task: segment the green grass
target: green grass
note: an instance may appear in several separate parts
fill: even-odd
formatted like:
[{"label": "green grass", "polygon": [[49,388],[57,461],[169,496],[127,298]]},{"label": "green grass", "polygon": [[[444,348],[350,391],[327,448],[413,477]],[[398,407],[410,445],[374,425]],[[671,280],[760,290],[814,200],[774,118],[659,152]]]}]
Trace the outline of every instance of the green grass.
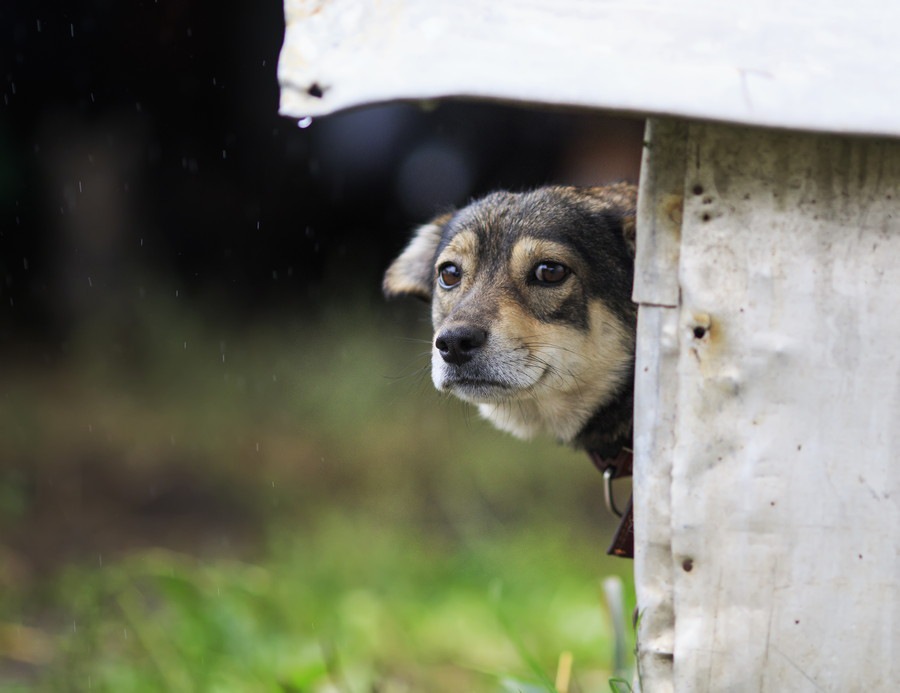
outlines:
[{"label": "green grass", "polygon": [[607,691],[614,676],[614,638],[599,584],[611,572],[629,579],[630,563],[603,556],[612,523],[602,510],[600,479],[584,457],[545,441],[523,443],[494,431],[460,404],[436,396],[425,373],[428,329],[399,311],[387,315],[368,307],[328,311],[334,318],[300,319],[280,316],[237,327],[194,305],[146,304],[126,336],[101,318],[83,328],[65,356],[51,365],[21,361],[1,374],[0,425],[10,463],[0,474],[0,527],[10,539],[0,549],[0,686],[5,690],[94,691],[523,691],[551,689],[559,654],[570,651],[574,659],[572,691]]},{"label": "green grass", "polygon": [[334,686],[341,690],[497,690],[504,679],[539,682],[538,673],[550,680],[560,651],[573,652],[577,671],[586,682],[606,678],[613,645],[596,584],[587,565],[575,566],[560,550],[553,534],[525,537],[496,535],[478,545],[435,545],[429,537],[334,516],[301,537],[283,537],[264,560],[253,564],[226,559],[202,560],[162,550],[143,551],[104,569],[69,569],[54,588],[53,601],[71,617],[50,634],[59,652],[44,685],[50,690],[321,690]]}]

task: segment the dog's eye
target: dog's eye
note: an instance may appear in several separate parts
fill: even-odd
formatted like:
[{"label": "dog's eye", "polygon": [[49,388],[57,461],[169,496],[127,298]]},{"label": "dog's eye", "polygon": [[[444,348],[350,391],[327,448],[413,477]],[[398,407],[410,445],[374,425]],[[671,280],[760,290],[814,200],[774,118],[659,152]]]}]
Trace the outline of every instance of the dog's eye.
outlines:
[{"label": "dog's eye", "polygon": [[452,289],[460,283],[461,279],[461,269],[456,265],[450,262],[442,264],[439,268],[438,277],[439,285],[445,289]]},{"label": "dog's eye", "polygon": [[540,284],[555,284],[560,282],[568,276],[570,271],[565,265],[555,262],[545,262],[538,263],[534,270],[534,277]]}]

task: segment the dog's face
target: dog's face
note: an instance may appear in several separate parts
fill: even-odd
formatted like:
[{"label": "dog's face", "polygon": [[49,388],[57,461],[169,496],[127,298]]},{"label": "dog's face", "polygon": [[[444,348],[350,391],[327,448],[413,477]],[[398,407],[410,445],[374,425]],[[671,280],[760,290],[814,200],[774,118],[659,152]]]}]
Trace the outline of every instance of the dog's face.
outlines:
[{"label": "dog's face", "polygon": [[498,427],[525,438],[542,431],[570,443],[594,413],[617,395],[632,376],[635,310],[631,302],[634,244],[634,188],[621,185],[608,188],[551,187],[520,194],[498,192],[423,226],[386,273],[383,287],[388,295],[414,295],[431,301],[435,333],[432,348],[432,378],[436,388],[478,405],[480,412]]}]

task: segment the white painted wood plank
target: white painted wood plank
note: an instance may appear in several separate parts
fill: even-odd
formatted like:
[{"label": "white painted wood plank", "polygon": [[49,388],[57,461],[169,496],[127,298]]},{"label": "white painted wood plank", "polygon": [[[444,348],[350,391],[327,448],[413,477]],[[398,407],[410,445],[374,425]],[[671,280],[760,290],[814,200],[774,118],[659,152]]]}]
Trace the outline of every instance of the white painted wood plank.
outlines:
[{"label": "white painted wood plank", "polygon": [[638,239],[635,267],[633,299],[637,304],[678,307],[680,290],[678,273],[685,179],[687,134],[688,126],[686,122],[668,119],[649,119],[646,126],[641,166],[640,193],[638,200]]},{"label": "white painted wood plank", "polygon": [[638,627],[636,688],[659,693],[673,690],[674,616],[673,605],[674,565],[672,556],[671,497],[671,477],[677,415],[677,371],[679,344],[679,278],[678,274],[688,126],[684,122],[650,119],[647,124],[641,174],[637,224],[638,234],[634,299],[639,305],[635,387],[634,490],[635,526],[635,583],[639,614]]},{"label": "white painted wood plank", "polygon": [[676,447],[672,467],[672,545],[675,562],[675,689],[692,691],[831,690],[894,691],[900,683],[900,308],[900,147],[896,143],[765,132],[699,124],[691,126],[680,270],[682,296],[677,395]]},{"label": "white painted wood plank", "polygon": [[635,681],[637,690],[659,693],[673,691],[674,624],[675,616],[673,608],[674,566],[672,553],[671,502],[671,478],[677,406],[678,309],[656,305],[641,305],[639,312],[635,388],[635,421],[634,456],[635,584],[639,617],[637,633],[637,668],[640,674]]},{"label": "white painted wood plank", "polygon": [[826,0],[813,4],[799,0],[759,0],[750,4],[700,0],[673,3],[665,0],[520,0],[512,3],[481,0],[285,0],[286,34],[279,65],[282,114],[301,118],[380,101],[462,96],[601,108],[638,114],[676,115],[684,117],[807,130],[900,135],[900,52],[895,48],[900,2]]}]

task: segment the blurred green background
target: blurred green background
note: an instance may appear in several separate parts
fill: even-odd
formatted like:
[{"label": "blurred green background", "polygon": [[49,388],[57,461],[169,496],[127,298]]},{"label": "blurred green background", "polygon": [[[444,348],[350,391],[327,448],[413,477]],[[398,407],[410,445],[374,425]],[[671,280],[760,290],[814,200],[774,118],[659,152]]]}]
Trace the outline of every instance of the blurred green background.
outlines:
[{"label": "blurred green background", "polygon": [[553,691],[558,671],[571,656],[571,691],[625,690],[615,677],[629,678],[630,633],[616,638],[602,584],[611,575],[624,580],[624,613],[634,608],[629,563],[603,555],[615,522],[604,510],[599,475],[585,456],[547,441],[522,442],[490,429],[470,408],[434,393],[428,370],[431,333],[426,305],[411,301],[386,304],[379,295],[380,274],[417,222],[497,187],[520,189],[548,182],[599,183],[637,176],[642,123],[620,118],[472,103],[382,106],[321,119],[304,128],[278,117],[275,68],[283,30],[280,4],[85,2],[75,11],[60,0],[35,4],[19,0],[0,7],[5,82],[0,122],[0,689],[39,691]]},{"label": "blurred green background", "polygon": [[537,681],[536,667],[552,678],[560,652],[572,652],[580,690],[605,690],[615,662],[612,626],[601,595],[600,580],[611,573],[626,577],[631,564],[602,555],[612,525],[601,505],[599,477],[585,457],[547,442],[525,444],[493,431],[461,405],[433,394],[425,371],[428,328],[400,310],[342,304],[314,321],[268,319],[253,325],[210,324],[202,311],[171,302],[156,304],[133,336],[143,347],[142,357],[96,349],[116,326],[93,324],[54,369],[19,362],[14,372],[3,372],[4,392],[0,409],[8,465],[2,478],[3,566],[0,611],[4,682],[55,690],[500,690],[504,680]]}]

